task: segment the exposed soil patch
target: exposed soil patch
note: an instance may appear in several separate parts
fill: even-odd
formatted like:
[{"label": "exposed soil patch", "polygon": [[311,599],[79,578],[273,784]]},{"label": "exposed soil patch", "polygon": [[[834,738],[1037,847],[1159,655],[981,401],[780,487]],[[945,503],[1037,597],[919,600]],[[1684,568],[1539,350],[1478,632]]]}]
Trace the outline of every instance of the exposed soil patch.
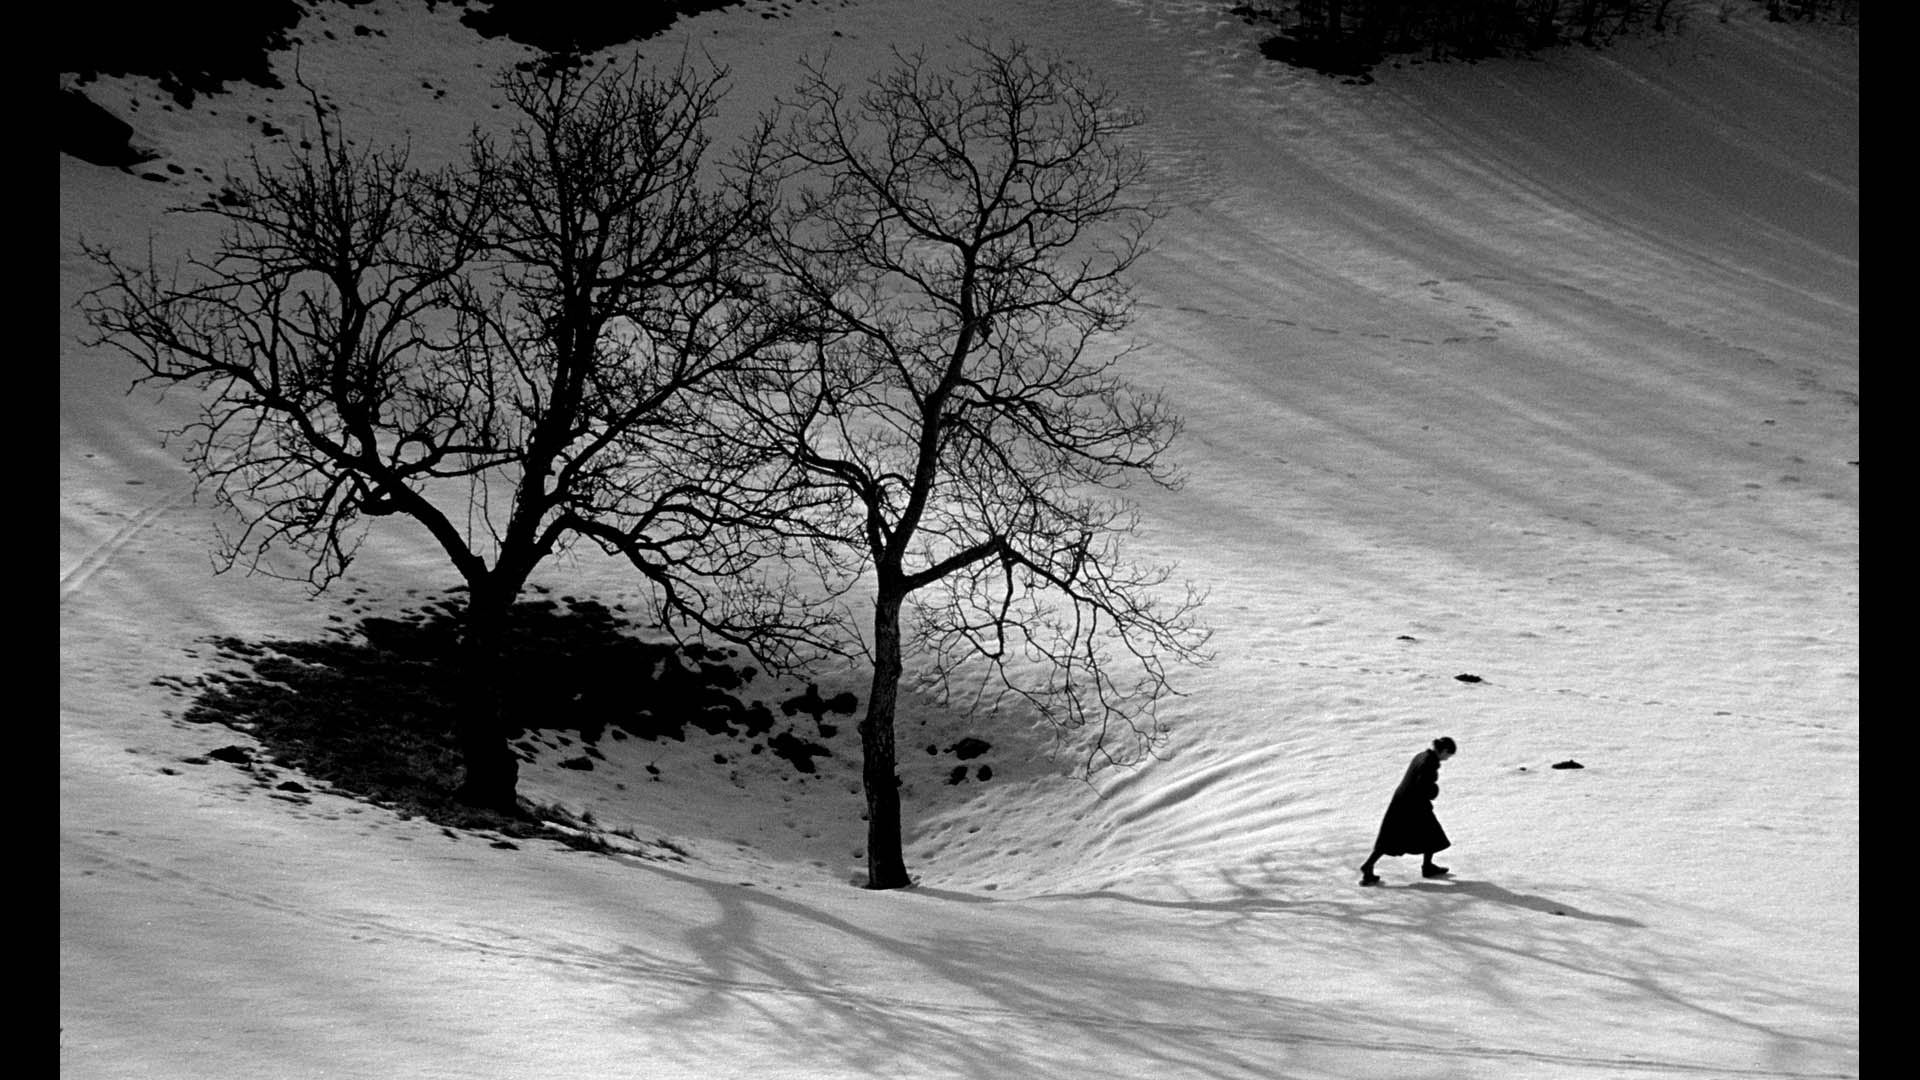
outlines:
[{"label": "exposed soil patch", "polygon": [[[284,84],[273,72],[272,54],[292,48],[307,8],[317,8],[327,0],[313,0],[305,6],[295,0],[176,0],[166,3],[96,0],[90,3],[54,5],[54,51],[58,71],[78,76],[83,84],[103,75],[151,77],[183,107],[190,107],[197,96],[221,93],[229,83],[244,82],[279,90]],[[463,12],[459,21],[485,37],[503,37],[541,50],[543,64],[575,62],[581,55],[626,42],[644,40],[665,31],[681,16],[736,6],[743,0],[658,0],[642,3],[553,3],[548,0],[445,0]],[[347,9],[367,7],[370,0],[332,0]],[[361,23],[351,31],[361,37],[384,33]]]},{"label": "exposed soil patch", "polygon": [[60,151],[93,164],[123,168],[151,160],[156,155],[130,145],[134,132],[131,126],[77,90],[62,89],[54,117]]},{"label": "exposed soil patch", "polygon": [[60,72],[79,76],[83,83],[101,75],[141,75],[151,77],[182,106],[190,106],[197,95],[217,93],[233,82],[247,82],[270,88],[282,88],[282,82],[273,74],[270,54],[291,47],[291,33],[305,13],[296,0],[180,0],[170,3],[133,3],[122,0],[98,0],[87,4],[53,4],[55,60]]},{"label": "exposed soil patch", "polygon": [[743,0],[673,0],[669,2],[556,4],[548,0],[476,0],[459,5],[468,8],[459,21],[487,38],[503,37],[541,50],[547,65],[567,63],[609,46],[648,39],[666,30],[680,17],[739,5]]}]

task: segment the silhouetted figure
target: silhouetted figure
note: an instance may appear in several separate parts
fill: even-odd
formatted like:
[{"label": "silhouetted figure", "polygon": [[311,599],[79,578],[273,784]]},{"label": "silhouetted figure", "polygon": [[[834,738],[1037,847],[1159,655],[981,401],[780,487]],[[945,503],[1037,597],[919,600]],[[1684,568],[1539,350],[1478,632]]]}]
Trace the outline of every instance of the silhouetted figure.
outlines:
[{"label": "silhouetted figure", "polygon": [[1381,880],[1373,871],[1379,857],[1418,853],[1423,856],[1422,875],[1429,878],[1447,875],[1448,869],[1433,862],[1433,854],[1450,847],[1450,841],[1433,812],[1432,801],[1439,794],[1438,775],[1440,764],[1454,755],[1457,747],[1451,738],[1441,737],[1434,740],[1431,747],[1415,755],[1391,800],[1380,827],[1372,852],[1362,866],[1361,885],[1375,885]]}]

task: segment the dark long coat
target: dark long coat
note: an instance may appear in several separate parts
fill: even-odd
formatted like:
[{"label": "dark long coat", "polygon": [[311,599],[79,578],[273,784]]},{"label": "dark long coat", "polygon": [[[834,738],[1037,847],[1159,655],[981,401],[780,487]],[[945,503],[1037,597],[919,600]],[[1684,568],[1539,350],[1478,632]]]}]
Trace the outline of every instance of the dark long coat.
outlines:
[{"label": "dark long coat", "polygon": [[1385,855],[1429,854],[1449,848],[1450,842],[1433,811],[1432,801],[1438,794],[1438,774],[1441,761],[1436,751],[1427,748],[1416,755],[1395,792],[1383,818],[1375,845],[1377,851]]}]

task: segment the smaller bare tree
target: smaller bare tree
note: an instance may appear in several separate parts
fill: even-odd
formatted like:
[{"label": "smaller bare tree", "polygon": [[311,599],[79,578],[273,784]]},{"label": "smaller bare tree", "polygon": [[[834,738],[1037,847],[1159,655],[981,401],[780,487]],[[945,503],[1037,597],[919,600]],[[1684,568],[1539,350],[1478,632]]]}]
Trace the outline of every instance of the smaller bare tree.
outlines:
[{"label": "smaller bare tree", "polygon": [[433,175],[409,167],[404,150],[357,150],[314,95],[314,132],[277,165],[254,155],[210,213],[226,228],[215,255],[172,272],[86,247],[108,282],[82,301],[99,342],[132,356],[147,382],[199,392],[199,417],[178,433],[197,481],[241,524],[219,540],[220,566],[297,576],[318,592],[347,569],[372,517],[401,516],[423,526],[467,584],[466,656],[475,671],[459,731],[466,773],[461,796],[475,805],[514,810],[517,766],[490,688],[508,673],[495,649],[499,623],[538,565],[583,539],[625,559],[651,584],[657,617],[747,645],[762,662],[778,667],[824,639],[829,620],[779,587],[786,547],[777,522],[801,488],[785,481],[791,464],[732,438],[736,394],[727,392],[785,332],[744,263],[745,238],[760,215],[742,186],[714,194],[705,129],[724,88],[724,73],[681,67],[658,79],[635,68],[508,73],[499,85],[520,120],[502,142],[474,135],[466,162]]},{"label": "smaller bare tree", "polygon": [[1086,72],[1018,45],[973,44],[967,62],[950,74],[908,55],[854,96],[811,65],[772,147],[791,200],[772,230],[773,256],[789,290],[814,317],[813,340],[779,381],[784,407],[761,414],[764,431],[822,488],[842,495],[846,515],[822,523],[821,539],[853,554],[870,572],[872,685],[861,729],[869,820],[869,887],[909,885],[903,858],[894,728],[905,651],[925,652],[949,694],[968,671],[981,705],[1013,697],[1087,738],[1088,763],[1136,760],[1165,738],[1155,707],[1171,691],[1169,664],[1202,659],[1206,633],[1194,621],[1200,598],[1191,589],[1161,598],[1170,570],[1128,562],[1122,547],[1137,518],[1120,491],[1133,479],[1174,484],[1165,453],[1179,426],[1159,395],[1132,387],[1118,372],[1124,350],[1100,351],[1131,317],[1125,279],[1156,212],[1136,193],[1142,165],[1121,140],[1133,121]]}]

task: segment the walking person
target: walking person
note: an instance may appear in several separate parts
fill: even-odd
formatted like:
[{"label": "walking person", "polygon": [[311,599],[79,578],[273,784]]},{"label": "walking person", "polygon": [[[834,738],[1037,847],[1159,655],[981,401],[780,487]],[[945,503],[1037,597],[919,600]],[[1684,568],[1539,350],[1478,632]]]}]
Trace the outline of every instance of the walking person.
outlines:
[{"label": "walking person", "polygon": [[1434,813],[1431,802],[1439,794],[1438,779],[1440,764],[1454,755],[1457,746],[1450,737],[1441,737],[1434,740],[1430,748],[1416,754],[1393,795],[1382,821],[1372,852],[1361,867],[1361,885],[1376,885],[1382,880],[1374,872],[1375,863],[1384,855],[1395,856],[1417,853],[1423,856],[1422,877],[1432,878],[1446,876],[1450,870],[1433,862],[1433,854],[1450,847],[1450,841]]}]

